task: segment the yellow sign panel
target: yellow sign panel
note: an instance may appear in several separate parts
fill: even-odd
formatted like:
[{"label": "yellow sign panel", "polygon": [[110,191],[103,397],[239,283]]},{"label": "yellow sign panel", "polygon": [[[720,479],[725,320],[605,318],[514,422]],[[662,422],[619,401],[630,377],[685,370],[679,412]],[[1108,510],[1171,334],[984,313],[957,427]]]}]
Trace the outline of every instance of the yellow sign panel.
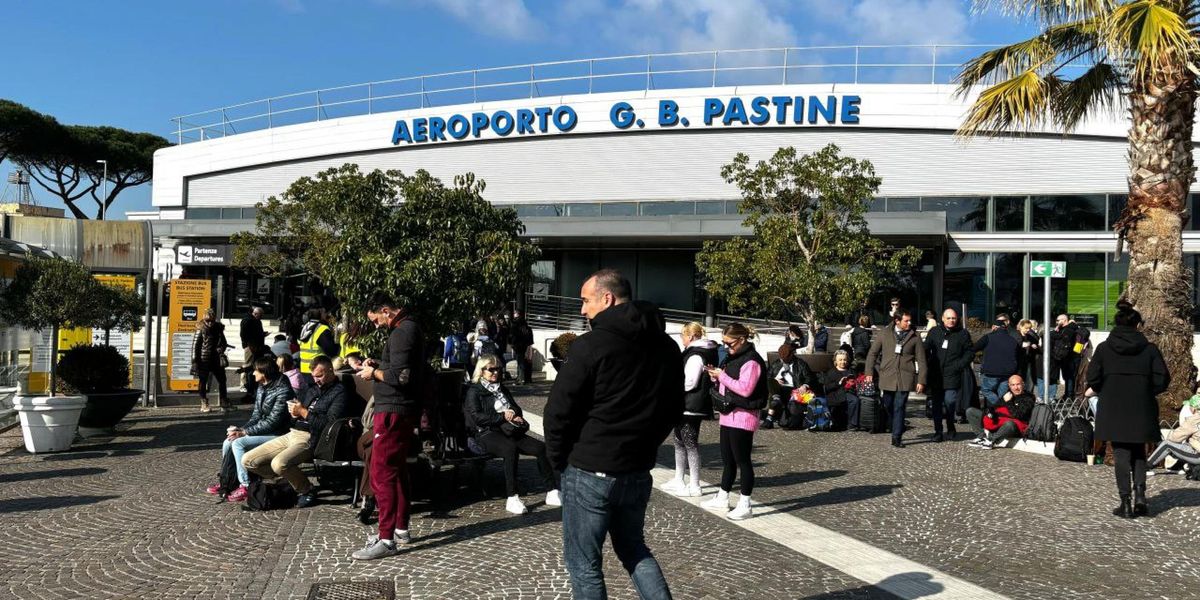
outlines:
[{"label": "yellow sign panel", "polygon": [[169,389],[176,391],[190,391],[199,389],[199,380],[191,373],[192,351],[194,338],[205,311],[211,307],[211,282],[207,280],[185,279],[175,279],[170,282],[170,304],[168,330],[168,369]]}]

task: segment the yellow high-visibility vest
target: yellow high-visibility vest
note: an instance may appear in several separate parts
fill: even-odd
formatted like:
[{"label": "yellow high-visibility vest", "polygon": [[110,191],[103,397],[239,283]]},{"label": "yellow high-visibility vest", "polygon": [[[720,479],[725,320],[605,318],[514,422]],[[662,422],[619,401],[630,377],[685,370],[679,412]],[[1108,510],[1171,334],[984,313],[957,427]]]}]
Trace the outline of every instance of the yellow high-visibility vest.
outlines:
[{"label": "yellow high-visibility vest", "polygon": [[312,361],[318,356],[324,355],[317,342],[324,333],[331,330],[327,325],[322,324],[317,326],[313,334],[307,341],[303,341],[299,344],[300,348],[300,371],[304,374],[310,374],[312,370]]},{"label": "yellow high-visibility vest", "polygon": [[340,352],[339,356],[343,358],[354,352],[361,352],[359,347],[352,345],[348,340],[348,333],[343,332],[340,336],[339,340],[340,348]]}]

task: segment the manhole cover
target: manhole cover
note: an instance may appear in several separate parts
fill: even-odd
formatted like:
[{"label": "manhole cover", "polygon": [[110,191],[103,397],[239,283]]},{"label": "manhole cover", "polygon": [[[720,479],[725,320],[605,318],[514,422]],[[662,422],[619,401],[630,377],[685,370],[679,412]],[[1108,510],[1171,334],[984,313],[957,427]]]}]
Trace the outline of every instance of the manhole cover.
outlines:
[{"label": "manhole cover", "polygon": [[330,582],[313,584],[307,597],[308,600],[395,600],[395,586],[392,580],[375,580],[373,581],[360,581]]}]

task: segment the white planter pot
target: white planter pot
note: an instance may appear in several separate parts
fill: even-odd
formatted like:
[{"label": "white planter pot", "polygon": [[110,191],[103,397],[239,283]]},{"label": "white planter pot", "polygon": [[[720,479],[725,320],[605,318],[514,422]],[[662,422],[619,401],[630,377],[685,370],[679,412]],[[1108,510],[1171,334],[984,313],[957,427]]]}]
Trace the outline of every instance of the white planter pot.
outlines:
[{"label": "white planter pot", "polygon": [[32,453],[58,452],[68,450],[76,434],[79,416],[86,402],[85,396],[19,396],[14,399],[13,404],[19,415],[26,449]]}]

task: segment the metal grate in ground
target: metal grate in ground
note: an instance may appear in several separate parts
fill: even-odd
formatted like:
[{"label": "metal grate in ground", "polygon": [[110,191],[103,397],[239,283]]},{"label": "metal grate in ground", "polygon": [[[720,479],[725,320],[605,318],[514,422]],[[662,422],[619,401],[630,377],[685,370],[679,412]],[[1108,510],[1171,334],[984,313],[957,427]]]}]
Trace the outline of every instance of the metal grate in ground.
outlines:
[{"label": "metal grate in ground", "polygon": [[395,600],[395,583],[391,580],[370,580],[368,581],[342,581],[312,584],[306,600]]}]

